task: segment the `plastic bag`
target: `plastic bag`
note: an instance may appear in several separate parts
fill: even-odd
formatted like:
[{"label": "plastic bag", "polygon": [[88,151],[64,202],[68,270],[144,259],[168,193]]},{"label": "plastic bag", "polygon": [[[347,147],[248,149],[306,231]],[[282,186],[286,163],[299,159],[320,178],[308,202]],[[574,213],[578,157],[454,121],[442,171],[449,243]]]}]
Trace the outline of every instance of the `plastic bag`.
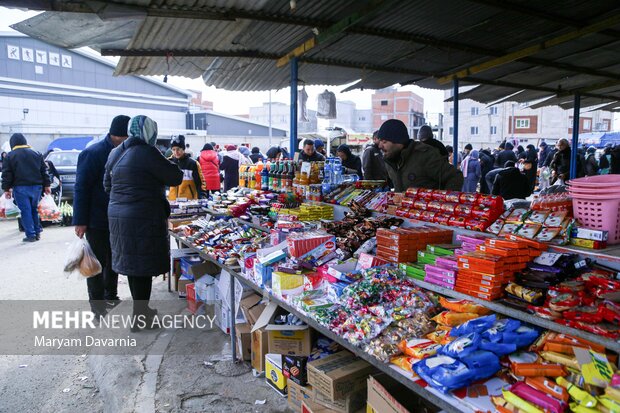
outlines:
[{"label": "plastic bag", "polygon": [[102,272],[102,267],[87,241],[86,238],[78,238],[70,244],[65,260],[64,269],[65,273],[69,274],[73,272],[78,271],[84,278],[89,278]]},{"label": "plastic bag", "polygon": [[46,221],[54,221],[60,218],[61,214],[60,209],[56,204],[53,198],[50,194],[45,194],[42,198],[38,205],[38,212],[41,220]]},{"label": "plastic bag", "polygon": [[20,211],[14,201],[14,198],[7,199],[3,194],[0,194],[0,218],[15,218],[20,216]]}]

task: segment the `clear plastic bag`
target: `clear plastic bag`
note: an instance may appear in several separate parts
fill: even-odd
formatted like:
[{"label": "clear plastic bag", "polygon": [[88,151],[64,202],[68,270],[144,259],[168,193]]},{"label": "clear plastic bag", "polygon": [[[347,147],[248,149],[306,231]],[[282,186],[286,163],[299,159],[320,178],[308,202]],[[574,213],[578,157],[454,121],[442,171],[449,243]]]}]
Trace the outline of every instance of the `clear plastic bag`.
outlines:
[{"label": "clear plastic bag", "polygon": [[41,220],[46,221],[54,221],[60,218],[61,214],[60,209],[56,204],[53,198],[50,194],[45,194],[42,198],[38,205],[38,212]]},{"label": "clear plastic bag", "polygon": [[14,201],[14,198],[7,198],[2,194],[0,194],[0,218],[15,218],[20,216],[20,211]]},{"label": "clear plastic bag", "polygon": [[79,274],[85,278],[89,278],[101,273],[102,269],[100,262],[99,262],[86,239],[87,238],[78,238],[70,244],[65,260],[64,271],[68,275],[74,272],[79,272]]}]

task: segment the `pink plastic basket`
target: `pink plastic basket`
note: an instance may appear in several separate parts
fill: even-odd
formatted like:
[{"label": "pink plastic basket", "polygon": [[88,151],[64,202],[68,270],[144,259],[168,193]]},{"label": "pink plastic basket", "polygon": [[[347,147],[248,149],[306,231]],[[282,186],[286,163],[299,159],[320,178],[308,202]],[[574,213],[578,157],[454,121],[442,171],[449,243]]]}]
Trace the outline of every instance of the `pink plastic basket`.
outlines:
[{"label": "pink plastic basket", "polygon": [[620,187],[620,175],[614,174],[609,174],[607,175],[601,175],[579,178],[573,179],[568,182],[569,186],[576,188],[609,188]]},{"label": "pink plastic basket", "polygon": [[580,224],[588,228],[608,231],[608,244],[615,244],[620,243],[620,197],[614,198],[608,195],[606,198],[602,195],[596,196],[592,195],[586,196],[573,195],[573,210],[575,218],[577,218]]}]

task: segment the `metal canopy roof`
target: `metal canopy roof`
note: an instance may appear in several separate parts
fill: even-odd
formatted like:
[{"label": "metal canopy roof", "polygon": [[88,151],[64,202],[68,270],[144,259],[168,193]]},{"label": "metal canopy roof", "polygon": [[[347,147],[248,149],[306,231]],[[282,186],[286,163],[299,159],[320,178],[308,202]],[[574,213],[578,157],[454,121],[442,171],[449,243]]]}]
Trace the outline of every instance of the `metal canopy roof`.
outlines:
[{"label": "metal canopy roof", "polygon": [[18,31],[63,47],[93,46],[104,54],[121,56],[115,74],[202,76],[206,84],[230,90],[265,90],[286,87],[290,81],[287,60],[295,55],[299,60],[299,81],[306,84],[340,85],[357,81],[351,88],[382,88],[398,83],[446,90],[455,77],[465,84],[481,85],[461,95],[485,103],[508,99],[522,102],[547,98],[538,105],[558,104],[570,108],[573,93],[582,94],[583,105],[608,103],[609,108],[620,106],[620,4],[615,0],[505,0],[296,0],[297,8],[291,11],[289,0],[120,0],[112,2],[95,2],[84,0],[31,0],[27,1],[2,1],[5,5],[43,10],[47,12],[12,26]]}]

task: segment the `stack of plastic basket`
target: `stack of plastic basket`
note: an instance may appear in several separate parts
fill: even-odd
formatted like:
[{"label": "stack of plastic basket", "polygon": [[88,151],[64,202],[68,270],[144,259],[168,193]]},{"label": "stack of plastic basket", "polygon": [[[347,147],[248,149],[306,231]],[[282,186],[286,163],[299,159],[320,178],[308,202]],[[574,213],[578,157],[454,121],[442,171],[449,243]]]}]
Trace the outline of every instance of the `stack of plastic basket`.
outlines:
[{"label": "stack of plastic basket", "polygon": [[575,179],[568,181],[569,189],[569,193],[573,200],[573,210],[575,218],[579,221],[580,225],[586,228],[604,230],[608,231],[608,244],[615,244],[620,243],[620,175],[601,175]]}]

